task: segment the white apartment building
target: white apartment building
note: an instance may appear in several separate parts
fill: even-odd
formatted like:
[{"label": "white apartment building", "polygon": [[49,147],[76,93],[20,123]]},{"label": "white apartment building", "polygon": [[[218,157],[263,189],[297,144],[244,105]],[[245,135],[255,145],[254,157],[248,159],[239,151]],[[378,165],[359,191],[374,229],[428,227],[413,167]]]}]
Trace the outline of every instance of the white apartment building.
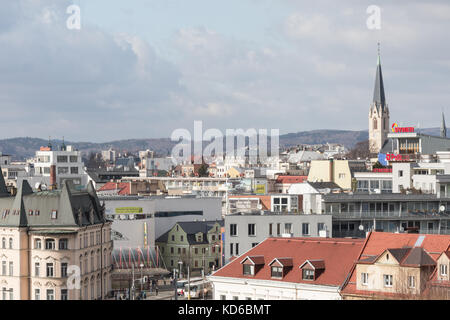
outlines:
[{"label": "white apartment building", "polygon": [[[42,147],[36,153],[34,158],[28,161],[32,168],[27,174],[18,177],[18,181],[26,179],[34,190],[40,185],[44,185],[48,187],[54,183],[58,186],[63,185],[64,181],[70,180],[77,188],[86,188],[89,178],[89,177],[85,170],[80,151],[76,150],[73,146],[65,146],[63,142],[59,150],[54,150],[52,146]],[[55,181],[52,181],[52,168],[54,165],[54,175]]]}]

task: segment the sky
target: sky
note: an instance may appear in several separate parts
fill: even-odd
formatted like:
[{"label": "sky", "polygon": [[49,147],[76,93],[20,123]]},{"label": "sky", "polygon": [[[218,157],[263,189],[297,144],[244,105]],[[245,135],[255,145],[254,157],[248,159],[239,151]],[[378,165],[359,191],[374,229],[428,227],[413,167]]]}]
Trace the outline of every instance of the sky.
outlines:
[{"label": "sky", "polygon": [[[369,107],[372,99],[379,41],[386,96],[392,122],[407,126],[439,127],[442,112],[450,116],[450,5],[447,0],[426,1],[343,0],[337,1],[265,0],[16,0],[2,2],[0,6],[0,139],[15,137],[64,138],[68,141],[104,142],[123,139],[169,137],[175,129],[184,128],[193,133],[194,120],[202,120],[204,130],[215,127],[225,133],[225,129],[279,129],[281,134],[319,129],[367,130]],[[66,9],[75,3],[80,9],[80,29],[69,29],[66,22],[73,14]],[[374,11],[366,11],[372,5],[380,7],[380,29],[369,28],[367,23]]]}]

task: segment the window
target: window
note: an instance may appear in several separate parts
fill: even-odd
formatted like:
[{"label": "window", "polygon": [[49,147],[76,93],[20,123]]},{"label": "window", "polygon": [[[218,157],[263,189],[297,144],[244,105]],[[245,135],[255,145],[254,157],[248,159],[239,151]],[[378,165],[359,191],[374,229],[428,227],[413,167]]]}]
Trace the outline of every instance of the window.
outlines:
[{"label": "window", "polygon": [[302,275],[303,280],[314,280],[314,270],[304,269],[303,268]]},{"label": "window", "polygon": [[171,241],[175,241],[175,235],[172,235],[171,237]]},{"label": "window", "polygon": [[238,257],[239,253],[239,243],[236,243],[236,254]]},{"label": "window", "polygon": [[415,280],[415,276],[408,276],[408,287],[411,288],[415,288],[416,286]]},{"label": "window", "polygon": [[284,233],[289,234],[293,233],[292,232],[292,223],[285,223],[285,228]]},{"label": "window", "polygon": [[238,297],[239,296],[233,296],[233,300],[239,300]]},{"label": "window", "polygon": [[78,167],[71,167],[70,169],[70,173],[73,174],[78,174]]},{"label": "window", "polygon": [[399,170],[398,172],[398,176],[401,177],[403,177],[403,170]]},{"label": "window", "polygon": [[302,233],[303,235],[307,235],[311,234],[309,232],[309,223],[302,223]]},{"label": "window", "polygon": [[317,226],[318,231],[321,231],[326,230],[325,227],[325,223],[318,223]]},{"label": "window", "polygon": [[368,275],[369,277],[368,273],[361,273],[361,284],[364,285],[368,285]]},{"label": "window", "polygon": [[13,239],[11,238],[9,238],[9,249],[13,249]]},{"label": "window", "polygon": [[61,277],[67,277],[67,270],[68,264],[66,263],[61,263]]},{"label": "window", "polygon": [[243,267],[243,274],[246,275],[253,275],[255,274],[255,270],[254,265],[252,265],[244,264]]},{"label": "window", "polygon": [[384,286],[387,287],[392,287],[393,283],[393,276],[391,275],[383,275],[384,282]]},{"label": "window", "polygon": [[255,224],[248,224],[248,235],[251,236],[255,236]]},{"label": "window", "polygon": [[230,243],[230,256],[233,256],[233,243]]},{"label": "window", "polygon": [[[182,234],[180,237],[180,241],[183,242],[184,240],[184,238]],[[213,238],[212,240],[214,240]]]},{"label": "window", "polygon": [[277,235],[280,235],[281,233],[281,224],[279,223],[277,223]]},{"label": "window", "polygon": [[271,269],[271,277],[278,278],[282,278],[283,272],[283,268],[281,267],[273,266]]},{"label": "window", "polygon": [[65,239],[60,239],[59,242],[59,249],[62,250],[67,250],[68,248],[68,239],[64,238]]},{"label": "window", "polygon": [[259,244],[257,243],[252,243],[252,247],[254,247]]},{"label": "window", "polygon": [[46,266],[46,276],[49,277],[53,277],[54,275],[54,268],[53,263],[47,263]]},{"label": "window", "polygon": [[35,289],[35,300],[40,300],[40,289]]},{"label": "window", "polygon": [[57,162],[68,162],[68,157],[66,156],[57,156]]},{"label": "window", "polygon": [[37,262],[35,264],[35,276],[38,277],[40,276],[40,264],[41,263]]},{"label": "window", "polygon": [[4,236],[2,239],[2,248],[5,249],[6,249],[6,239]]},{"label": "window", "polygon": [[47,300],[54,300],[54,290],[52,289],[47,289]]},{"label": "window", "polygon": [[9,292],[9,298],[10,300],[14,300],[13,288],[11,288]]},{"label": "window", "polygon": [[7,274],[7,263],[6,261],[2,261],[2,275],[6,276]]},{"label": "window", "polygon": [[13,264],[13,262],[9,262],[9,275],[12,276],[13,276],[14,269]]},{"label": "window", "polygon": [[174,248],[172,247],[170,247],[170,251],[172,255],[174,252]]},{"label": "window", "polygon": [[68,298],[68,293],[67,289],[61,289],[61,300],[67,300]]},{"label": "window", "polygon": [[271,223],[269,223],[269,235],[273,235],[273,224]]},{"label": "window", "polygon": [[226,300],[226,296],[224,295],[220,295],[220,300]]},{"label": "window", "polygon": [[443,276],[447,276],[448,274],[447,269],[448,269],[446,264],[440,264],[440,275]]},{"label": "window", "polygon": [[230,224],[230,236],[237,236],[237,224]]},{"label": "window", "polygon": [[2,299],[5,300],[6,300],[6,294],[7,290],[6,287],[3,287],[2,290]]},{"label": "window", "polygon": [[58,167],[58,174],[67,174],[69,172],[69,168],[67,167]]},{"label": "window", "polygon": [[57,219],[57,210],[52,210],[51,215],[51,219]]},{"label": "window", "polygon": [[46,250],[54,250],[55,248],[55,240],[53,239],[47,239],[45,240]]}]

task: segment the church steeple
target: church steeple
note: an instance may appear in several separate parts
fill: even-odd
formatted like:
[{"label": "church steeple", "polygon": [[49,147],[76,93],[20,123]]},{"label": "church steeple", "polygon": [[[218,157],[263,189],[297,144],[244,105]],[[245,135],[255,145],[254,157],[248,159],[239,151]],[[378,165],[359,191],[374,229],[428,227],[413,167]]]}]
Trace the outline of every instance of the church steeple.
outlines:
[{"label": "church steeple", "polygon": [[384,88],[382,72],[380,57],[380,45],[378,42],[378,51],[377,66],[375,84],[374,89],[373,102],[377,108],[381,111],[386,107],[386,104]]},{"label": "church steeple", "polygon": [[377,65],[373,99],[369,111],[369,147],[370,153],[378,153],[383,147],[387,139],[387,135],[389,134],[389,109],[386,102],[380,57],[380,45],[378,42],[378,48]]},{"label": "church steeple", "polygon": [[447,131],[445,121],[444,113],[442,111],[442,119],[440,131],[441,135],[441,137],[447,137]]}]

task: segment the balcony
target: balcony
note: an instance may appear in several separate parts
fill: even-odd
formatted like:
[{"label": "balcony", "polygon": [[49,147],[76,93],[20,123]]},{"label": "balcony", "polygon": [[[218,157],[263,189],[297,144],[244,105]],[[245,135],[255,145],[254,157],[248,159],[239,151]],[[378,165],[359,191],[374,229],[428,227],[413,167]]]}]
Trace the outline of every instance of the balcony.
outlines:
[{"label": "balcony", "polygon": [[335,213],[327,212],[324,214],[332,214],[333,218],[340,219],[382,219],[390,220],[395,219],[412,219],[417,220],[424,219],[428,220],[432,219],[439,219],[443,218],[446,219],[450,219],[450,212],[446,211],[441,213],[424,211],[422,212],[415,212],[411,211],[403,212],[378,212],[368,211],[366,212],[343,212]]}]

